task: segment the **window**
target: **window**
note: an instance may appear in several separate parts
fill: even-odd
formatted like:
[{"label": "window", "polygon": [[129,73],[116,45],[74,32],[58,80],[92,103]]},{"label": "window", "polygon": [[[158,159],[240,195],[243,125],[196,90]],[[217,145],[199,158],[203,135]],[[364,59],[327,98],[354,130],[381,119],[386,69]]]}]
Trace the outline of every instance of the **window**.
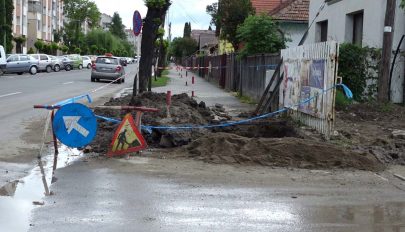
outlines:
[{"label": "window", "polygon": [[15,56],[10,56],[7,60],[7,62],[15,62],[19,60],[18,56],[14,55]]},{"label": "window", "polygon": [[30,59],[27,55],[24,55],[20,56],[20,61],[29,61]]},{"label": "window", "polygon": [[45,55],[40,55],[40,60],[48,60],[48,57]]},{"label": "window", "polygon": [[327,41],[328,33],[328,22],[327,20],[325,21],[317,22],[316,33],[316,42],[323,42]]},{"label": "window", "polygon": [[364,16],[363,12],[359,12],[361,13],[354,14],[353,17],[353,32],[352,43],[355,44],[362,45],[363,35],[363,22]]}]

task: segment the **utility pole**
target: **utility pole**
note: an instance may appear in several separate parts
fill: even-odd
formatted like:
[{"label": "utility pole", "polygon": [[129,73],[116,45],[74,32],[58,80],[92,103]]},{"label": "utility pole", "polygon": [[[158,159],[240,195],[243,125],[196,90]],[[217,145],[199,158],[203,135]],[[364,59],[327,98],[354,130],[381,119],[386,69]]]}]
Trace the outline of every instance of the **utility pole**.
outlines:
[{"label": "utility pole", "polygon": [[382,54],[382,58],[380,67],[380,71],[378,83],[378,102],[388,102],[389,100],[390,88],[389,84],[390,70],[389,71],[390,66],[392,49],[393,44],[394,30],[394,26],[396,6],[396,0],[387,0],[386,13],[385,17],[384,30],[383,41]]}]

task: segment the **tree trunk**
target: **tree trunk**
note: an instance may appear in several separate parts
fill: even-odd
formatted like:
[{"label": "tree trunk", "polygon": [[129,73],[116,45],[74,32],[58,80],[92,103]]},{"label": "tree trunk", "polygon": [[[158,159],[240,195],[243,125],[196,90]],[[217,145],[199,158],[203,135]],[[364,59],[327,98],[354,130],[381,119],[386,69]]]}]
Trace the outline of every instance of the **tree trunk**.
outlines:
[{"label": "tree trunk", "polygon": [[[143,30],[142,35],[141,50],[141,54],[139,74],[139,92],[141,93],[147,91],[148,83],[151,76],[151,72],[152,62],[154,55],[155,46],[155,42],[157,38],[157,31],[161,24],[163,20],[167,10],[170,5],[170,0],[165,0],[165,5],[161,8],[153,8],[149,7],[147,14],[144,20]],[[137,95],[134,91],[133,96]]]},{"label": "tree trunk", "polygon": [[162,72],[164,67],[165,67],[166,54],[166,50],[164,44],[163,38],[160,38],[161,41],[159,51],[159,56],[158,63],[157,76],[161,77]]}]

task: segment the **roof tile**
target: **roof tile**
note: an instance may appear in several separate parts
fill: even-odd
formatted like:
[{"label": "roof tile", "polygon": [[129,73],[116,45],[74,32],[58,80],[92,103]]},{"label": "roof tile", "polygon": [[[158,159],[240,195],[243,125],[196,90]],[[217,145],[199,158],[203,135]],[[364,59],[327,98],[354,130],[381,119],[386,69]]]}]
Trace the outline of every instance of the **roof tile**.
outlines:
[{"label": "roof tile", "polygon": [[309,8],[310,0],[289,0],[270,11],[270,15],[276,20],[301,21],[306,22],[310,21],[309,20]]}]

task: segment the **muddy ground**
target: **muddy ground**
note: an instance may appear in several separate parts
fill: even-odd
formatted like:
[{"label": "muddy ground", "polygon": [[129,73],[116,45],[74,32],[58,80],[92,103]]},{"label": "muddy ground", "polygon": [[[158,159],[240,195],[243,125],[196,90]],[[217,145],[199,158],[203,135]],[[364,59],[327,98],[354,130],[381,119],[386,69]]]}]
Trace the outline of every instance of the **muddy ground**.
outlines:
[{"label": "muddy ground", "polygon": [[[378,108],[374,105],[367,105],[357,104],[337,113],[336,134],[328,141],[314,131],[293,122],[287,118],[267,119],[237,126],[187,130],[171,130],[153,129],[152,132],[142,131],[150,149],[155,150],[147,156],[175,159],[189,159],[200,160],[208,163],[242,165],[252,165],[314,169],[353,169],[375,171],[383,170],[388,164],[405,164],[405,138],[392,137],[392,132],[397,129],[405,129],[405,123],[404,116],[405,108],[393,105]],[[170,112],[172,118],[166,118],[165,94],[151,93],[146,93],[137,97],[133,102],[129,96],[117,99],[112,99],[105,105],[143,105],[160,109],[160,113],[145,113],[142,121],[144,125],[163,126],[216,124],[229,120],[239,120],[244,118],[231,118],[220,104],[208,109],[203,102],[199,103],[185,94],[173,96]],[[118,125],[110,122],[101,122],[96,140],[91,145],[91,150],[102,155],[106,153],[111,142],[112,136]],[[97,109],[96,113],[105,116],[116,118],[122,118],[127,112],[120,112],[115,110]]]}]

